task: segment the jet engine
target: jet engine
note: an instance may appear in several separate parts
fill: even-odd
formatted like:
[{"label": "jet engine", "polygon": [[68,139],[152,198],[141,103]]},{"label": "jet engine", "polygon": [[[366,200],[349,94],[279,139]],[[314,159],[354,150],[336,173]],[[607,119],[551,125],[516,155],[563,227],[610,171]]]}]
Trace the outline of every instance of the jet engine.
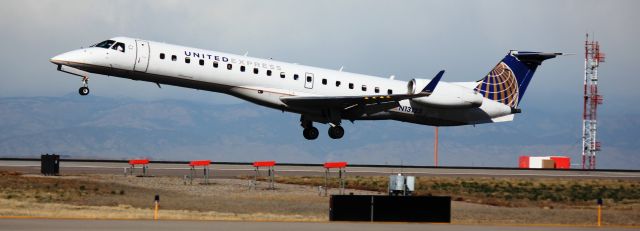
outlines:
[{"label": "jet engine", "polygon": [[[460,109],[471,108],[476,108],[481,106],[483,101],[483,96],[473,89],[466,88],[458,85],[444,82],[440,82],[437,86],[432,94],[428,96],[410,99],[413,102],[424,106],[436,108]],[[430,81],[425,79],[413,79],[407,84],[408,94],[416,94],[423,90]]]}]

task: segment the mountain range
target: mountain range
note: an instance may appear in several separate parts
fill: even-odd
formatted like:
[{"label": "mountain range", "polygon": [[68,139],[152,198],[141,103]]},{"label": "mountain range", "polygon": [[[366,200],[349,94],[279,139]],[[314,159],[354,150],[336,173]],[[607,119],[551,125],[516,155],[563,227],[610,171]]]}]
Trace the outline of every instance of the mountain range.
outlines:
[{"label": "mountain range", "polygon": [[[176,160],[209,159],[216,161],[241,161],[274,160],[278,162],[319,163],[326,161],[346,161],[350,163],[371,164],[433,165],[434,127],[391,121],[367,121],[343,122],[346,132],[344,139],[332,140],[326,134],[327,125],[316,125],[321,132],[319,140],[309,141],[303,138],[298,115],[270,109],[248,103],[230,104],[219,104],[186,100],[163,100],[141,101],[128,98],[84,97],[68,95],[60,97],[14,97],[0,98],[0,157],[35,157],[45,153],[55,153],[74,158],[124,159],[138,157],[146,157],[157,160]],[[579,168],[580,158],[581,114],[566,110],[551,110],[543,108],[527,107],[513,122],[455,127],[440,127],[439,166],[483,166],[516,167],[520,155],[569,155],[575,168]],[[640,121],[637,114],[600,114],[599,137],[603,144],[598,160],[598,168],[640,169],[640,157],[636,154],[640,146],[637,142]]]}]

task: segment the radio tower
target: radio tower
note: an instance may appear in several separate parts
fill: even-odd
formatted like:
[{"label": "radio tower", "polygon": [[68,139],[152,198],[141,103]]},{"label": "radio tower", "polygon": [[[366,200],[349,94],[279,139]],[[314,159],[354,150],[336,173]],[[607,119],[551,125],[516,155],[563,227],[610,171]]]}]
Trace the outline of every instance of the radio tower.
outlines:
[{"label": "radio tower", "polygon": [[600,52],[599,42],[593,40],[589,41],[589,35],[586,33],[585,46],[585,56],[584,93],[583,118],[582,153],[582,169],[595,169],[596,163],[596,152],[600,151],[600,142],[596,140],[597,124],[597,108],[603,101],[603,97],[598,94],[598,65],[605,60],[605,55]]}]

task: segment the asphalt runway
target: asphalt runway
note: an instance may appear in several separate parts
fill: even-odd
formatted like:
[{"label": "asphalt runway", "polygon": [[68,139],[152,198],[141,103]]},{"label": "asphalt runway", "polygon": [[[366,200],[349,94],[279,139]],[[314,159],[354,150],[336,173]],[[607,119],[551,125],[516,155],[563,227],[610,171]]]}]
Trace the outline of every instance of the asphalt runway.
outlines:
[{"label": "asphalt runway", "polygon": [[428,230],[451,231],[473,230],[484,231],[504,231],[508,230],[531,231],[562,231],[585,230],[637,230],[637,227],[606,227],[602,228],[585,226],[511,226],[477,225],[436,224],[422,223],[380,223],[358,222],[257,222],[235,221],[171,221],[131,220],[84,220],[62,219],[5,219],[0,219],[0,230],[63,230],[67,231],[80,230],[154,231],[169,230],[245,230],[268,231],[302,230],[309,231],[343,230],[348,231],[358,230],[377,231],[390,230],[399,231]]},{"label": "asphalt runway", "polygon": [[[455,168],[410,168],[388,167],[348,167],[346,169],[348,176],[386,176],[401,172],[406,175],[423,176],[475,177],[493,177],[498,178],[502,177],[535,178],[545,177],[552,178],[576,178],[599,179],[617,179],[640,180],[640,171],[627,172],[621,171],[582,171],[548,170],[496,169],[477,169],[471,168],[467,169]],[[60,174],[124,174],[124,170],[130,166],[126,163],[100,162],[80,162],[60,161]],[[222,164],[213,163],[210,168],[212,178],[230,178],[243,175],[254,175],[254,168],[250,165]],[[189,174],[189,166],[185,164],[176,164],[156,163],[152,162],[149,166],[148,174],[154,176],[183,176]],[[324,176],[325,170],[320,166],[275,166],[276,175],[293,176]],[[17,171],[36,174],[40,173],[40,161],[24,161],[0,160],[0,170]],[[135,174],[141,174],[141,169],[137,168]],[[197,174],[201,174],[202,169],[198,168]],[[336,170],[332,170],[332,174],[336,175]]]}]

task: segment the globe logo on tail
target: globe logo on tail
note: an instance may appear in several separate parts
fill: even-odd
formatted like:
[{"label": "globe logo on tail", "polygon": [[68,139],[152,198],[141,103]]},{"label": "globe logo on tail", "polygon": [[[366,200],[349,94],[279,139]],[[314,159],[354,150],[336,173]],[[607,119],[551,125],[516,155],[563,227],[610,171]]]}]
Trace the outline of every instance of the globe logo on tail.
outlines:
[{"label": "globe logo on tail", "polygon": [[505,62],[500,62],[488,73],[486,77],[480,80],[475,90],[481,94],[486,98],[499,102],[514,108],[518,105],[519,93],[519,89],[517,80],[513,72]]}]

